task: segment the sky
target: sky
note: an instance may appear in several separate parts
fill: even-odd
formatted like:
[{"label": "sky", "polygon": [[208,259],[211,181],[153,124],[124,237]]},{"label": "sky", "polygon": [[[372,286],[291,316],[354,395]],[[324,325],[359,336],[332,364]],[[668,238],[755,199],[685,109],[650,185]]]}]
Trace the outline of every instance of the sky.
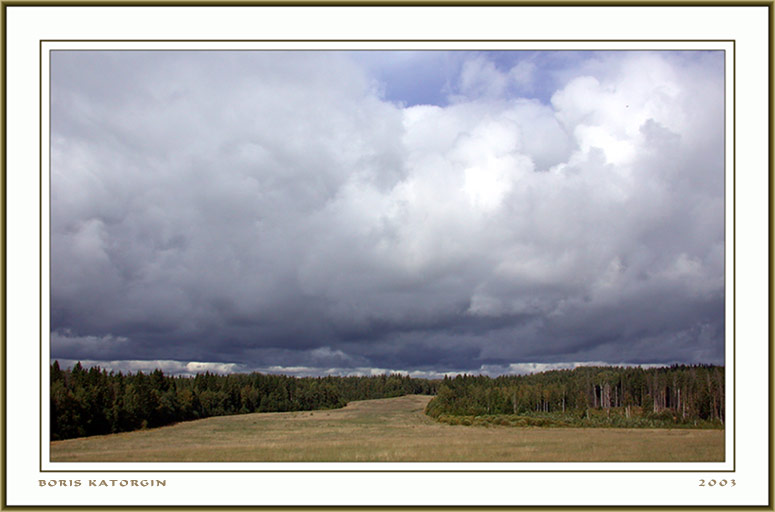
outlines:
[{"label": "sky", "polygon": [[51,357],[66,365],[78,360],[117,370],[162,369],[171,373],[266,371],[297,375],[366,374],[399,371],[422,377],[459,373],[505,374],[593,364],[724,364],[724,52],[415,51],[53,51],[51,65]]}]

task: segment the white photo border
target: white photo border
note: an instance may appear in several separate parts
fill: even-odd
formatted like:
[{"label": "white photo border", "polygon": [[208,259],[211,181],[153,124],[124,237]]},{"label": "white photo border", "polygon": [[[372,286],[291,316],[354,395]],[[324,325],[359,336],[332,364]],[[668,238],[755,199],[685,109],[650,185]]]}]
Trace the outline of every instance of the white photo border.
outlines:
[{"label": "white photo border", "polygon": [[[767,254],[767,209],[769,197],[768,110],[760,107],[768,99],[768,29],[768,14],[746,8],[604,7],[562,8],[505,7],[491,8],[432,7],[328,8],[285,7],[223,8],[185,7],[40,7],[33,9],[7,6],[6,109],[7,293],[6,379],[15,385],[13,395],[6,390],[6,465],[6,505],[431,505],[444,506],[461,505],[766,505],[769,496],[770,467],[767,429],[771,400],[767,390],[770,367],[768,327]],[[727,390],[727,409],[735,414],[726,431],[727,460],[723,463],[704,464],[596,463],[476,463],[460,465],[439,463],[237,464],[69,464],[48,462],[47,398],[48,394],[48,296],[48,241],[47,132],[47,65],[47,52],[57,49],[200,49],[205,47],[229,49],[620,49],[713,49],[726,51],[727,142],[726,189]],[[92,479],[141,479],[165,480],[165,487],[92,489],[85,483]],[[709,491],[698,486],[698,479],[737,479],[737,485]],[[40,487],[40,480],[82,480],[83,486]],[[575,37],[540,37],[541,24],[559,20],[546,34],[556,36],[559,29]],[[637,25],[627,38],[618,39],[607,32],[621,31],[626,22]],[[163,24],[179,19],[185,8],[186,25]],[[680,25],[680,20],[704,20],[697,26]],[[556,480],[562,480],[563,493],[556,492]],[[254,37],[235,41],[235,33]],[[608,489],[603,495],[595,489],[602,485]],[[669,14],[668,23],[654,23]],[[345,484],[354,491],[342,495]],[[643,492],[658,486],[660,493]],[[443,19],[439,27],[428,22]],[[517,21],[517,29],[504,24]]]}]

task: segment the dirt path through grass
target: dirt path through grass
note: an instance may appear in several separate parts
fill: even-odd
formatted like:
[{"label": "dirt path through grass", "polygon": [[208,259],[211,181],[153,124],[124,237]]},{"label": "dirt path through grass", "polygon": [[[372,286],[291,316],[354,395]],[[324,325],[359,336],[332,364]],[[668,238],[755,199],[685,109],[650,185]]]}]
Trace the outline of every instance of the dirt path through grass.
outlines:
[{"label": "dirt path through grass", "polygon": [[343,409],[284,413],[262,413],[202,419],[150,430],[51,442],[51,458],[53,462],[104,461],[125,462],[267,462],[271,461],[346,462],[407,461],[411,462],[454,461],[506,462],[647,461],[724,461],[724,432],[719,430],[528,428],[454,426],[436,423],[422,412],[431,397],[413,395],[398,398],[353,402]]}]

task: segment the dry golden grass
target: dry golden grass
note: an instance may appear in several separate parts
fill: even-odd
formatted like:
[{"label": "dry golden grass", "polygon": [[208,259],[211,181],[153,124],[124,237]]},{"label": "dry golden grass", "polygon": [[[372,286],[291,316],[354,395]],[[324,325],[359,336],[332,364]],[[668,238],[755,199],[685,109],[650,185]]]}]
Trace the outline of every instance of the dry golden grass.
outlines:
[{"label": "dry golden grass", "polygon": [[263,413],[203,419],[150,430],[51,442],[51,460],[55,462],[113,461],[176,462],[262,462],[266,461],[323,462],[457,462],[544,462],[611,461],[654,462],[724,461],[724,432],[720,430],[529,428],[455,426],[437,423],[423,413],[429,396],[406,396],[397,398],[354,402],[342,409],[306,412]]}]

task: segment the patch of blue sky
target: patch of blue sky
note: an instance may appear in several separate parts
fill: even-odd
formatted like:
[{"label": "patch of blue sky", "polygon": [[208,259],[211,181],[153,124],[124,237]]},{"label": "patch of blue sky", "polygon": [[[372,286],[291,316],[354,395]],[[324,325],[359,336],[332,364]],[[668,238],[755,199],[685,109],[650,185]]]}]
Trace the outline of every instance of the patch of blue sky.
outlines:
[{"label": "patch of blue sky", "polygon": [[508,96],[536,99],[546,104],[560,85],[561,71],[587,57],[590,52],[559,52],[512,50],[502,51],[471,51],[465,50],[451,51],[421,50],[417,51],[359,51],[350,53],[351,58],[365,68],[366,72],[378,83],[385,100],[407,106],[426,104],[430,105],[445,106],[464,97],[471,99],[470,95],[477,92],[476,88],[466,91],[464,80],[465,67],[477,64],[482,70],[471,69],[473,73],[478,73],[484,87],[497,78],[506,79],[505,87],[497,92]]},{"label": "patch of blue sky", "polygon": [[384,99],[404,106],[425,105],[448,105],[448,96],[458,78],[464,58],[463,52],[445,51],[359,51],[350,53],[350,57],[359,65],[363,67],[368,75],[379,84],[380,91]]},{"label": "patch of blue sky", "polygon": [[[365,69],[367,74],[376,82],[384,99],[406,107],[425,104],[429,105],[446,106],[457,101],[475,99],[479,96],[496,95],[500,97],[533,99],[548,105],[554,94],[572,79],[582,75],[600,77],[605,75],[610,65],[610,59],[623,58],[642,51],[515,50],[457,51],[441,50],[394,51],[348,51],[353,60]],[[689,61],[712,60],[723,67],[723,51],[664,51],[670,58]]]}]

